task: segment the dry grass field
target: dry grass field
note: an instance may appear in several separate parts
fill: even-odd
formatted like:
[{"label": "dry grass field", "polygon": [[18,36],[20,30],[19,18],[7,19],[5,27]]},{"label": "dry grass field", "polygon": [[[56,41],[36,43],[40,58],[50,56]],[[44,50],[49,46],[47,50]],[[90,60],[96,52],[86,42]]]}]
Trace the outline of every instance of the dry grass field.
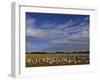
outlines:
[{"label": "dry grass field", "polygon": [[50,53],[46,54],[44,53],[40,54],[42,53],[38,54],[40,53],[36,54],[36,53],[33,54],[27,53],[26,56],[26,67],[33,67],[48,66],[53,66],[68,65],[78,65],[89,64],[89,53],[84,53],[86,54],[82,53],[71,53],[67,54],[69,53],[65,54],[61,53],[56,54]]}]

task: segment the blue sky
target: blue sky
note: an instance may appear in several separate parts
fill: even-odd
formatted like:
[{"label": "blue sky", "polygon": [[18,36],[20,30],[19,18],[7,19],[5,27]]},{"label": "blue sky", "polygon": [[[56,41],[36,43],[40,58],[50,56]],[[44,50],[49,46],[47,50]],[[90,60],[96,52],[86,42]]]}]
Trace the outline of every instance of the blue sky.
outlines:
[{"label": "blue sky", "polygon": [[67,14],[58,14],[44,13],[40,13],[26,12],[26,51],[29,52],[51,52],[62,51],[66,52],[67,50],[67,52],[80,51],[89,51],[89,15],[83,15]]}]

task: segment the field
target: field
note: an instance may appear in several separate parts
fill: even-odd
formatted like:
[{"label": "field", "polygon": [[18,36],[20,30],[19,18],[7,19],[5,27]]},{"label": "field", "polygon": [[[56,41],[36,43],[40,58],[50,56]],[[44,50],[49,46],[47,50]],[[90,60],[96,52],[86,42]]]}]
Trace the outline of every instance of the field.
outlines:
[{"label": "field", "polygon": [[66,53],[68,54],[62,53],[53,53],[55,54],[51,53],[47,53],[49,54],[44,53],[40,54],[42,53],[27,53],[26,56],[26,67],[32,67],[47,66],[52,66],[67,65],[76,65],[89,64],[89,53]]}]

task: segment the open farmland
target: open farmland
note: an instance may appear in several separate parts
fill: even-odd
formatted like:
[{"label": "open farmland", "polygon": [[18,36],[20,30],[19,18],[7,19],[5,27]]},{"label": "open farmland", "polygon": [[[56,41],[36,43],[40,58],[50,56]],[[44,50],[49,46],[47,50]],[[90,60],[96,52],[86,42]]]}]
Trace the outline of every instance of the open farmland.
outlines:
[{"label": "open farmland", "polygon": [[27,53],[26,56],[26,67],[32,67],[47,66],[51,66],[66,65],[76,65],[89,64],[89,53]]}]

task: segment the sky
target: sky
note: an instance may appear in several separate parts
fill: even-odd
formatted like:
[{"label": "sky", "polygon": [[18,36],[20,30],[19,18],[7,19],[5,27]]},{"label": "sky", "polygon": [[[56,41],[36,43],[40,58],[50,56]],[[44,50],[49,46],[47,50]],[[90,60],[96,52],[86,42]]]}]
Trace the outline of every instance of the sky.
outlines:
[{"label": "sky", "polygon": [[56,13],[58,14],[48,13],[40,13],[26,12],[26,52],[58,52],[56,51],[63,52],[72,52],[77,51],[75,52],[80,51],[89,51],[89,15],[81,15],[77,14],[79,15],[73,14],[60,14]]}]

